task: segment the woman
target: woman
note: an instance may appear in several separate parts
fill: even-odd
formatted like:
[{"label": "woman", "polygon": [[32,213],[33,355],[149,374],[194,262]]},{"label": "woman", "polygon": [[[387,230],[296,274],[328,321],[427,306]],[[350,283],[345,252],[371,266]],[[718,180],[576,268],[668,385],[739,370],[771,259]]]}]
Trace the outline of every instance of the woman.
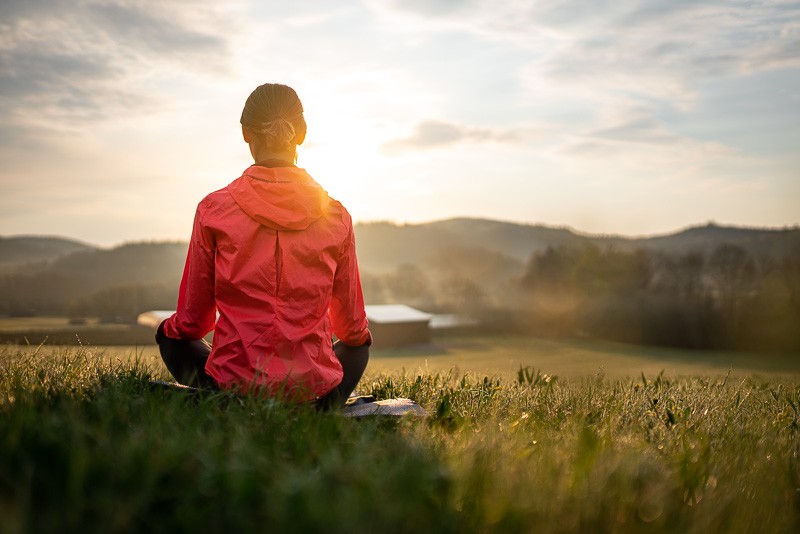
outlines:
[{"label": "woman", "polygon": [[[266,84],[256,88],[246,101],[241,117],[242,133],[255,163],[228,186],[205,197],[198,206],[175,314],[161,324],[156,337],[164,362],[177,381],[186,385],[264,393],[297,401],[314,401],[325,408],[342,406],[361,378],[368,361],[370,340],[358,270],[351,217],[343,206],[331,197],[302,169],[295,166],[296,148],[305,139],[306,129],[302,105],[293,88],[278,84]],[[210,348],[201,339],[213,329],[214,337]],[[332,345],[332,332],[339,340]]]}]

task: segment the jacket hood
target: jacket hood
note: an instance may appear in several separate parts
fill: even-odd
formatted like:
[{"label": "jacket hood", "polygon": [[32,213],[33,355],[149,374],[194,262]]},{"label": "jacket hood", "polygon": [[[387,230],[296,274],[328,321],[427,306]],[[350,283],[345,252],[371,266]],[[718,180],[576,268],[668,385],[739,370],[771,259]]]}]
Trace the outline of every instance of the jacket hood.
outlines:
[{"label": "jacket hood", "polygon": [[325,190],[311,178],[304,169],[293,167],[282,167],[268,168],[254,165],[248,168],[241,177],[233,181],[227,188],[233,199],[246,214],[262,225],[277,230],[300,230],[305,229],[324,214],[330,202],[330,198]]}]

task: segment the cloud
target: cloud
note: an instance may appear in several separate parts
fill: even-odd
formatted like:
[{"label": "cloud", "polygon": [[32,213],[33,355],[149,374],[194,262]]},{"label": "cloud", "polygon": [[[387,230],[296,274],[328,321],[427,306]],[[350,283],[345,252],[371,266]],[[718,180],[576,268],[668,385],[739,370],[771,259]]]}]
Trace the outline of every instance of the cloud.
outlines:
[{"label": "cloud", "polygon": [[475,143],[498,142],[519,142],[535,137],[538,129],[521,127],[515,128],[493,128],[477,127],[431,119],[418,122],[410,136],[385,143],[381,148],[387,153],[397,153],[410,150],[421,150],[442,147],[466,142]]},{"label": "cloud", "polygon": [[[138,5],[112,4],[87,5],[87,11],[102,30],[111,38],[125,44],[148,50],[162,56],[180,56],[185,54],[201,56],[210,53],[225,47],[225,41],[219,36],[189,26],[188,22],[181,19],[179,9],[170,9],[158,16]],[[184,5],[185,8],[193,7]]]},{"label": "cloud", "polygon": [[635,177],[631,184],[638,181],[659,182],[675,187],[680,183],[682,187],[701,181],[716,180],[737,182],[737,176],[745,176],[763,166],[764,162],[722,143],[680,135],[670,130],[654,111],[644,106],[631,106],[604,112],[590,127],[563,135],[553,152],[565,170],[588,180],[616,183]]},{"label": "cloud", "polygon": [[411,13],[437,17],[442,16],[450,17],[454,14],[461,13],[476,3],[472,0],[396,0],[390,3],[393,8]]},{"label": "cloud", "polygon": [[[520,71],[531,92],[537,93],[539,86],[557,84],[560,92],[582,97],[602,98],[620,94],[643,99],[658,98],[674,101],[678,106],[696,98],[699,84],[705,79],[780,68],[800,68],[800,3],[767,0],[752,2],[730,2],[682,0],[547,0],[540,2],[513,0],[500,3],[487,0],[473,0],[460,2],[406,3],[401,5],[369,2],[369,6],[389,21],[393,15],[414,16],[431,31],[457,28],[485,39],[508,41],[531,54],[530,66]],[[438,14],[449,7],[446,18]]]},{"label": "cloud", "polygon": [[681,137],[669,131],[663,123],[659,121],[652,115],[643,111],[637,111],[622,119],[615,121],[611,124],[592,130],[584,135],[589,138],[610,140],[621,142],[655,144],[659,145],[676,143],[681,141]]},{"label": "cloud", "polygon": [[113,2],[40,0],[36,1],[12,0],[3,2],[0,9],[0,85],[3,89],[0,99],[0,121],[23,129],[56,130],[71,129],[90,121],[145,112],[155,108],[158,97],[145,87],[162,72],[169,72],[173,76],[186,71],[214,76],[221,71],[229,53],[224,31],[224,17],[213,18],[211,12],[201,4],[176,1],[150,6],[142,2],[124,1]]},{"label": "cloud", "polygon": [[595,148],[605,150],[609,152],[632,153],[638,150],[674,150],[677,146],[700,145],[705,143],[677,134],[670,130],[667,124],[659,119],[654,109],[644,105],[630,104],[629,105],[610,108],[602,112],[592,125],[564,136],[568,141],[562,145],[562,149],[571,152],[590,152]]},{"label": "cloud", "polygon": [[763,69],[792,68],[800,68],[800,20],[795,20],[784,25],[775,37],[748,51],[741,66],[746,73]]}]

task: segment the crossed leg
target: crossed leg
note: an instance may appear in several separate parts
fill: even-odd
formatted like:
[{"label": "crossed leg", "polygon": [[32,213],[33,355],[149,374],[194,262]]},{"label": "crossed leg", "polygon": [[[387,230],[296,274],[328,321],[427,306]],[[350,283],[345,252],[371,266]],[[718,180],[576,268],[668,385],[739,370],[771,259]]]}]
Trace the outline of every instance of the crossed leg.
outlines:
[{"label": "crossed leg", "polygon": [[[210,346],[204,340],[178,340],[159,335],[158,343],[162,359],[166,366],[177,382],[183,385],[206,389],[219,389],[212,377],[205,372],[205,366],[211,350]],[[341,363],[343,370],[343,378],[339,385],[330,392],[317,400],[316,405],[322,409],[331,409],[341,407],[353,391],[363,375],[369,359],[369,344],[353,347],[338,341],[334,345],[334,353]]]}]

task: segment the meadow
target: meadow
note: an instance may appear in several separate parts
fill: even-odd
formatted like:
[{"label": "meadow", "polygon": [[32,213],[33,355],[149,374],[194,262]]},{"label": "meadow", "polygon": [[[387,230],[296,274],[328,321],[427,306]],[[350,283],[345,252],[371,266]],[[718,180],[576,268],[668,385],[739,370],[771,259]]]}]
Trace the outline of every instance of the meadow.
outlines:
[{"label": "meadow", "polygon": [[[643,373],[650,375],[662,372],[668,376],[719,376],[729,374],[735,377],[752,377],[776,378],[793,376],[800,380],[800,353],[761,353],[737,351],[692,350],[634,345],[615,342],[585,339],[547,339],[521,335],[495,334],[451,334],[435,333],[431,344],[401,348],[389,348],[373,347],[367,373],[378,374],[403,373],[407,374],[468,373],[472,375],[489,376],[506,380],[515,379],[520,367],[533,367],[545,373],[565,379],[575,380],[602,375],[609,379],[629,378]],[[116,361],[140,360],[160,372],[166,373],[154,342],[139,346],[101,346],[94,348],[93,352]],[[38,350],[44,354],[58,354],[64,350],[62,346],[45,344]],[[148,330],[147,341],[152,340],[152,333]]]},{"label": "meadow", "polygon": [[401,396],[415,399],[432,414],[426,418],[350,420],[337,413],[318,413],[310,408],[219,393],[200,396],[149,388],[151,378],[167,378],[152,348],[31,347],[5,346],[0,356],[0,532],[256,531],[515,532],[796,532],[800,525],[800,379],[791,354],[770,362],[756,354],[696,353],[583,341],[562,342],[514,338],[438,338],[431,347],[375,352],[359,392],[382,398]]}]

